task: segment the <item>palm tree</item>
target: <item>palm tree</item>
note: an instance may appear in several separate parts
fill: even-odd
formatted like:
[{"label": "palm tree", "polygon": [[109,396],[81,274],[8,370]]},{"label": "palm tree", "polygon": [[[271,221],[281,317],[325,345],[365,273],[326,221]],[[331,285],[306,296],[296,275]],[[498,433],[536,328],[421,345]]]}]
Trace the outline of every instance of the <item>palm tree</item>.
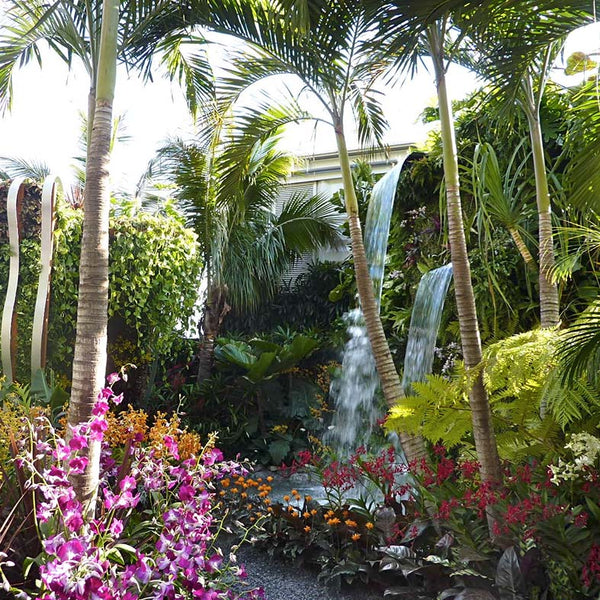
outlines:
[{"label": "palm tree", "polygon": [[281,206],[277,206],[278,193],[293,164],[292,156],[278,150],[279,132],[286,123],[307,117],[294,103],[288,106],[270,106],[266,98],[263,103],[225,118],[211,119],[217,126],[203,128],[213,133],[210,137],[202,136],[199,142],[172,141],[160,150],[149,169],[154,178],[165,179],[175,184],[178,204],[197,233],[204,260],[204,276],[207,286],[202,321],[202,342],[199,353],[198,382],[203,381],[210,373],[214,351],[214,342],[224,317],[230,309],[240,313],[252,311],[273,296],[284,272],[306,252],[312,252],[322,247],[344,247],[346,241],[340,230],[340,214],[325,197],[296,194]]},{"label": "palm tree", "polygon": [[[92,409],[105,379],[107,333],[109,235],[108,231],[110,196],[108,164],[110,159],[110,146],[112,135],[112,107],[116,82],[118,21],[119,15],[119,0],[103,0],[101,33],[95,94],[94,115],[86,168],[86,180],[84,192],[85,204],[81,255],[75,350],[73,366],[72,390],[67,422],[72,425],[85,422],[92,417]],[[99,474],[100,442],[89,440],[87,452],[88,464],[83,474],[73,476],[73,484],[78,497],[90,511],[94,510]]]},{"label": "palm tree", "polygon": [[[393,57],[400,69],[416,68],[416,62],[425,54],[431,57],[435,76],[440,116],[449,241],[453,268],[455,293],[464,361],[467,368],[473,372],[472,385],[469,396],[472,415],[474,440],[483,480],[489,482],[499,482],[502,476],[489,404],[481,372],[478,368],[482,358],[481,341],[465,236],[460,194],[459,175],[453,116],[447,88],[446,72],[450,62],[446,53],[454,29],[451,10],[437,10],[438,2],[434,7],[430,3],[394,2],[386,3],[364,0],[368,9],[380,15],[379,29],[375,44],[383,48],[384,55]],[[451,58],[455,47],[450,50]],[[385,46],[381,40],[387,40]]]},{"label": "palm tree", "polygon": [[[358,293],[384,396],[390,406],[403,396],[402,386],[395,367],[381,322],[369,273],[358,212],[358,203],[352,180],[345,130],[345,117],[350,108],[357,119],[360,143],[380,143],[386,125],[378,103],[373,83],[380,66],[372,61],[370,52],[364,45],[364,40],[372,35],[372,21],[367,20],[358,3],[347,0],[323,0],[318,2],[264,3],[241,0],[218,1],[219,10],[207,16],[205,4],[195,1],[190,1],[184,11],[188,22],[208,26],[219,32],[233,35],[249,44],[249,51],[232,63],[229,75],[222,84],[220,99],[224,106],[233,106],[243,91],[258,82],[277,74],[292,74],[301,82],[304,91],[312,95],[324,109],[335,136],[343,181],[345,206],[349,227]],[[158,20],[148,24],[144,32],[145,43],[151,46],[165,35],[166,24]],[[409,460],[422,458],[423,443],[409,436],[401,437],[402,446]],[[293,8],[290,20],[285,6]]]},{"label": "palm tree", "polygon": [[[108,293],[108,215],[110,198],[108,172],[111,139],[112,109],[118,56],[124,57],[128,41],[147,20],[167,11],[171,16],[170,3],[135,0],[83,0],[57,1],[50,5],[40,0],[11,0],[6,13],[8,17],[0,37],[0,107],[10,107],[13,70],[35,58],[41,62],[40,45],[45,41],[70,67],[74,56],[81,60],[90,78],[90,90],[88,100],[88,140],[84,202],[84,214],[74,363],[68,421],[72,427],[91,418],[93,405],[103,385],[106,366],[106,344]],[[202,54],[193,55],[193,67],[181,49],[181,41],[191,35],[180,27],[161,47],[170,76],[186,82],[188,102],[193,109],[200,93],[211,86],[211,80],[205,81],[206,62]],[[90,443],[87,451],[89,461],[85,473],[74,478],[73,484],[80,500],[91,509],[96,492],[99,470],[99,443]]]}]

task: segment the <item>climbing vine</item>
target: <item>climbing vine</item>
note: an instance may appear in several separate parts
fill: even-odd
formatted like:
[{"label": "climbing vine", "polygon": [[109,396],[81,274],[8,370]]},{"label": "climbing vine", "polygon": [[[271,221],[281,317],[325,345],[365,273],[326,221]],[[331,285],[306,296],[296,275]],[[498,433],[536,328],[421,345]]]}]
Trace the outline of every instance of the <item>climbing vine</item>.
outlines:
[{"label": "climbing vine", "polygon": [[[140,213],[134,216],[112,216],[110,224],[111,245],[110,251],[109,348],[119,346],[136,348],[136,353],[126,358],[131,363],[167,355],[180,332],[188,329],[197,298],[201,263],[197,250],[195,234],[176,218]],[[75,334],[80,245],[83,215],[82,211],[61,206],[57,212],[48,333],[48,366],[69,378]],[[17,377],[25,381],[29,375],[29,350],[38,271],[39,241],[26,238],[21,244],[21,277],[17,306],[19,325],[19,345]],[[0,248],[0,290],[5,291],[7,286],[9,250],[5,243]],[[126,357],[119,356],[119,363]]]}]

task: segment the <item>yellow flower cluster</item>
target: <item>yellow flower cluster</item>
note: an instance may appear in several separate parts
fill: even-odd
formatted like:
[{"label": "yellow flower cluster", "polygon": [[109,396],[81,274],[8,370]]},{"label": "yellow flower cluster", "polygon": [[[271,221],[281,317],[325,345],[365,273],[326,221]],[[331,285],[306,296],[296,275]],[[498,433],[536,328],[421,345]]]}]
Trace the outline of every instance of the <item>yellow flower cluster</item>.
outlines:
[{"label": "yellow flower cluster", "polygon": [[[17,400],[13,401],[8,397],[2,404],[0,408],[0,465],[4,465],[11,456],[11,439],[15,440],[22,439],[24,434],[26,435],[25,418],[31,421],[37,417],[48,414],[45,408],[34,406],[28,407]],[[0,470],[0,482],[2,479],[2,470]]]},{"label": "yellow flower cluster", "polygon": [[[122,446],[135,436],[143,442],[148,443],[155,451],[158,457],[169,455],[163,439],[168,435],[174,439],[178,446],[180,458],[184,460],[193,455],[197,456],[202,447],[200,437],[196,433],[180,428],[180,419],[176,414],[167,419],[166,413],[158,412],[151,427],[148,426],[148,416],[142,409],[136,410],[129,406],[126,410],[116,414],[109,412],[107,416],[108,427],[105,437],[111,447]],[[209,449],[210,439],[206,449]]]},{"label": "yellow flower cluster", "polygon": [[136,410],[130,405],[126,410],[116,414],[112,412],[108,412],[106,416],[108,427],[105,433],[105,439],[111,447],[118,447],[123,445],[129,440],[137,435],[146,440],[148,429],[147,421],[149,416],[141,409]]}]

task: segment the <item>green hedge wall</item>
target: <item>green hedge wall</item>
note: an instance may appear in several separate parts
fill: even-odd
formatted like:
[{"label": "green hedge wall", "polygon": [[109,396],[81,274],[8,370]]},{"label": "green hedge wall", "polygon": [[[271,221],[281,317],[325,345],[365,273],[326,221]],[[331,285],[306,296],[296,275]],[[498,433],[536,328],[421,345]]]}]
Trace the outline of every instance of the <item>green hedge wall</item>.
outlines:
[{"label": "green hedge wall", "polygon": [[[195,234],[175,218],[139,213],[134,216],[111,216],[110,228],[109,366],[113,368],[128,362],[140,366],[157,357],[167,357],[181,330],[188,327],[196,303],[201,265]],[[75,333],[80,245],[83,216],[83,211],[60,206],[57,212],[48,334],[47,366],[70,380]],[[17,380],[28,381],[29,374],[31,329],[39,269],[39,240],[26,237],[21,243],[20,281],[17,304],[18,322],[18,353]],[[8,277],[9,248],[5,243],[0,245],[0,299],[4,299]]]}]

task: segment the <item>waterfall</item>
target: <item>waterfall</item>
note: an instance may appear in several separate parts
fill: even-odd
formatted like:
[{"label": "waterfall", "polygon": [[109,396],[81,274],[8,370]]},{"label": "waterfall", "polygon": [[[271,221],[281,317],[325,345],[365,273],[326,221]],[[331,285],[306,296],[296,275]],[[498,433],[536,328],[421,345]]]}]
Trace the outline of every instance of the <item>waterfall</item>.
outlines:
[{"label": "waterfall", "polygon": [[[381,415],[374,400],[379,382],[361,311],[357,309],[346,315],[349,338],[344,349],[341,372],[331,383],[330,394],[334,401],[335,409],[332,425],[324,438],[324,442],[332,447],[339,457],[347,456],[360,445],[367,445],[374,424]],[[426,273],[419,284],[412,313],[404,366],[403,386],[406,393],[410,393],[410,382],[423,380],[432,368],[435,345],[445,298],[452,274],[451,264]],[[381,297],[390,224],[396,190],[403,163],[402,160],[375,184],[371,195],[365,228],[365,247],[376,299],[379,306]]]},{"label": "waterfall", "polygon": [[431,372],[433,363],[435,344],[440,324],[445,299],[452,274],[452,265],[448,264],[430,271],[423,275],[418,287],[412,311],[404,363],[404,369],[402,385],[406,394],[411,394],[410,386],[412,382],[424,381],[426,374]]},{"label": "waterfall", "polygon": [[[361,444],[367,444],[374,424],[381,415],[374,400],[379,383],[374,360],[360,308],[345,315],[348,326],[349,338],[344,348],[341,373],[333,379],[330,389],[330,396],[334,399],[335,410],[331,428],[324,437],[324,442],[333,448],[338,456],[347,456]],[[376,299],[379,306],[381,296],[390,223],[398,180],[404,161],[402,160],[380,179],[373,188],[367,214],[365,229],[365,248]]]},{"label": "waterfall", "polygon": [[377,410],[373,401],[379,382],[371,349],[360,309],[356,309],[346,314],[344,318],[348,325],[349,338],[345,345],[343,355],[341,373],[331,381],[330,394],[336,404],[332,426],[324,437],[324,443],[333,448],[339,457],[347,457],[361,444],[367,445],[375,421],[382,415]]},{"label": "waterfall", "polygon": [[373,282],[375,297],[379,306],[381,296],[390,225],[397,185],[404,161],[402,160],[376,183],[373,188],[368,208],[364,236],[364,241],[366,254],[369,265],[371,278]]}]

